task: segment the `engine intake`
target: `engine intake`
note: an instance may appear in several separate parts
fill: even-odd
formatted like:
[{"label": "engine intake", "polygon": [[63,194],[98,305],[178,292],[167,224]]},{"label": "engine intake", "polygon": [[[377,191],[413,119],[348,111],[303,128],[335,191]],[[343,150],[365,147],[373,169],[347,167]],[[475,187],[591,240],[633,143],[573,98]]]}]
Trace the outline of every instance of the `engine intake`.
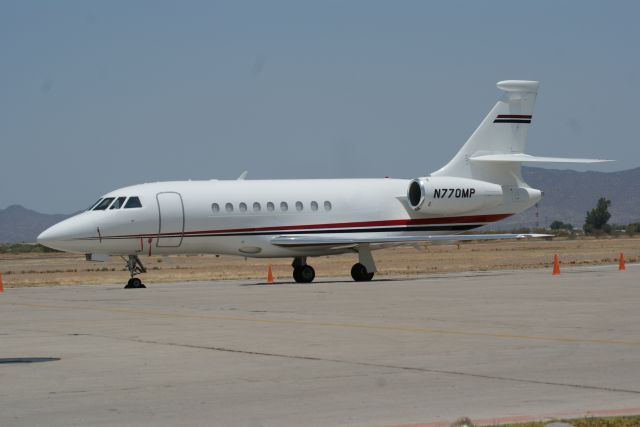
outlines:
[{"label": "engine intake", "polygon": [[424,182],[420,179],[415,179],[411,181],[409,188],[407,196],[409,201],[410,206],[415,209],[420,207],[423,203],[425,198],[425,193]]}]

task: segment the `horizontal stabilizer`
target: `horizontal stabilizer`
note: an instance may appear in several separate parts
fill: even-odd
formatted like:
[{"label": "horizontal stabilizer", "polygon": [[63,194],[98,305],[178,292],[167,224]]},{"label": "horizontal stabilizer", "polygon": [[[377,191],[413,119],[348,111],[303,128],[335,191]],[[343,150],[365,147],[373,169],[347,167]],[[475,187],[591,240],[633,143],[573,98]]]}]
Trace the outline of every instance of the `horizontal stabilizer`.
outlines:
[{"label": "horizontal stabilizer", "polygon": [[509,162],[532,163],[595,163],[610,162],[614,160],[594,159],[572,158],[544,157],[539,157],[521,153],[510,153],[506,154],[483,155],[471,157],[470,160],[474,162]]},{"label": "horizontal stabilizer", "polygon": [[444,241],[492,240],[501,239],[514,239],[552,237],[554,235],[544,234],[460,234],[456,235],[407,236],[358,237],[347,237],[288,235],[275,236],[270,242],[275,245],[288,247],[297,246],[331,246],[338,245],[343,246],[366,244],[406,243],[410,244],[415,242]]}]

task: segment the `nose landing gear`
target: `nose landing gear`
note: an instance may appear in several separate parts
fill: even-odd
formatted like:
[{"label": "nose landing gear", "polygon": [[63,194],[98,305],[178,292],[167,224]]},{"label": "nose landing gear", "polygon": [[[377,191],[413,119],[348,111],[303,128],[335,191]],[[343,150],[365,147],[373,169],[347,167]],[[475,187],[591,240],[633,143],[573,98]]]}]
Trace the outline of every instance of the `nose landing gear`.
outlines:
[{"label": "nose landing gear", "polygon": [[141,262],[137,255],[129,255],[126,261],[127,265],[127,269],[129,270],[131,277],[128,281],[124,288],[126,289],[139,288],[146,288],[146,287],[139,278],[134,277],[135,275],[145,273],[146,269]]}]

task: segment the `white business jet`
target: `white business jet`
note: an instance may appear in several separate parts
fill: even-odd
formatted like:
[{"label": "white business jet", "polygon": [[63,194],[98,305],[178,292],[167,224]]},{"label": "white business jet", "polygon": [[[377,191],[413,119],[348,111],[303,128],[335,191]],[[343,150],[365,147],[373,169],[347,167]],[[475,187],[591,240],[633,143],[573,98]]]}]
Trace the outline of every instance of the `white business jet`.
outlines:
[{"label": "white business jet", "polygon": [[453,159],[443,167],[427,176],[410,179],[245,180],[246,172],[237,180],[182,181],[149,183],[122,188],[106,194],[86,211],[54,225],[40,234],[37,241],[49,247],[70,252],[85,253],[87,260],[105,260],[110,254],[125,257],[131,277],[126,288],[144,287],[137,274],[146,272],[139,256],[205,253],[269,258],[292,257],[293,277],[296,282],[309,283],[315,278],[315,271],[307,262],[308,257],[348,253],[358,254],[358,261],[350,271],[354,281],[370,281],[376,271],[372,250],[418,242],[539,237],[535,234],[474,234],[456,235],[526,210],[541,199],[543,193],[526,185],[521,176],[521,163],[594,163],[602,160],[536,157],[523,153],[539,83],[535,81],[500,81],[496,86],[505,93]]}]

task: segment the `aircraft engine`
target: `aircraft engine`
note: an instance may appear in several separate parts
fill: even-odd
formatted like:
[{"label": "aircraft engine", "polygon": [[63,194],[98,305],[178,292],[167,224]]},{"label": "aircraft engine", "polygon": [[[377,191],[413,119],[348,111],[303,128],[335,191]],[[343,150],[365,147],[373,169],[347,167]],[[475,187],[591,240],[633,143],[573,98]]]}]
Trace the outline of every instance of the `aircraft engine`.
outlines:
[{"label": "aircraft engine", "polygon": [[414,179],[410,182],[407,193],[408,204],[416,211],[424,213],[441,214],[458,214],[481,209],[496,207],[503,201],[503,191],[500,185],[474,179],[450,177],[424,177]]}]

